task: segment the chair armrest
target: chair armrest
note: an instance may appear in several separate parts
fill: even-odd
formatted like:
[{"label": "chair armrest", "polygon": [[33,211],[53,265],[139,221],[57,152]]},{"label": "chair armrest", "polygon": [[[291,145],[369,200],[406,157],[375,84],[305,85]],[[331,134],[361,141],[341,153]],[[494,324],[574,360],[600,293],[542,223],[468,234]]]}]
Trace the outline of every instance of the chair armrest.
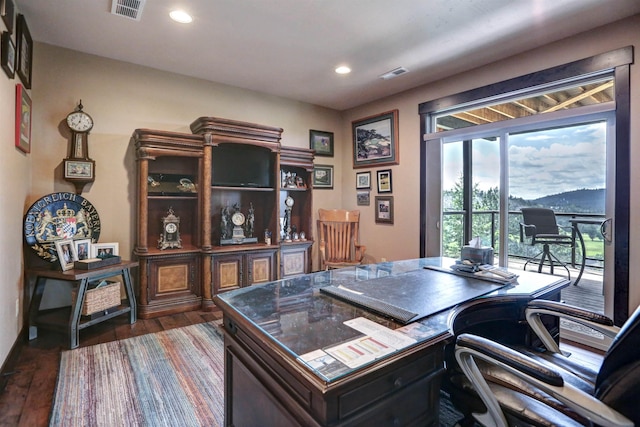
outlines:
[{"label": "chair armrest", "polygon": [[549,315],[567,319],[585,326],[603,334],[610,338],[614,338],[619,331],[610,318],[601,314],[563,303],[546,300],[537,299],[529,302],[525,311],[525,317],[529,325],[548,350],[555,353],[561,353],[558,345],[542,322],[540,315]]},{"label": "chair armrest", "polygon": [[496,398],[493,394],[475,361],[476,358],[498,367],[517,377],[534,387],[550,395],[581,415],[591,420],[594,424],[616,426],[634,426],[631,421],[601,401],[592,396],[565,382],[560,373],[550,367],[546,366],[527,356],[491,340],[469,334],[462,334],[456,339],[455,356],[461,368],[487,407],[487,412],[473,414],[478,421],[485,425],[507,426],[506,419]]},{"label": "chair armrest", "polygon": [[526,224],[521,222],[520,225],[520,242],[525,242],[526,234],[526,230],[531,229],[534,231],[531,234],[532,238],[534,238],[536,234],[536,226],[534,225]]}]

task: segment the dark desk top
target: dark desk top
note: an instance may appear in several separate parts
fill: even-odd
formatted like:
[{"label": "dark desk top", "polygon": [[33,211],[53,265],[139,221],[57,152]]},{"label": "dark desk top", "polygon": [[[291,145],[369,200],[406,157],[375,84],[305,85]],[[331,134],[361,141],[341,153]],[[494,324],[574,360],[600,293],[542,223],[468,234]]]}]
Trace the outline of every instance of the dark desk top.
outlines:
[{"label": "dark desk top", "polygon": [[[373,264],[319,272],[248,287],[220,294],[214,298],[214,303],[221,308],[225,315],[255,331],[262,339],[266,339],[275,344],[297,362],[304,365],[324,381],[331,382],[375,361],[383,359],[412,346],[450,337],[449,328],[449,317],[453,309],[448,307],[412,323],[405,325],[342,301],[319,291],[321,287],[332,285],[348,287],[357,282],[359,289],[368,284],[380,283],[379,278],[393,276],[402,279],[402,275],[423,270],[425,266],[448,267],[455,261],[445,258],[426,258]],[[502,287],[478,298],[493,298],[518,295],[533,298],[554,288],[564,287],[568,282],[561,277],[517,270],[519,278],[516,284]],[[443,281],[450,273],[434,272],[442,275]]]}]

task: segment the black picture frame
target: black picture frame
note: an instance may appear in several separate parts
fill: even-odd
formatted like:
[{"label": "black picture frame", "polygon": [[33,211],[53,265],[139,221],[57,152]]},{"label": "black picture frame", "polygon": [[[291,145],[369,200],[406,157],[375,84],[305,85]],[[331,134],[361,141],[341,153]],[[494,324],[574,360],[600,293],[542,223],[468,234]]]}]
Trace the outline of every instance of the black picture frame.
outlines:
[{"label": "black picture frame", "polygon": [[394,215],[393,196],[375,196],[375,223],[394,224]]},{"label": "black picture frame", "polygon": [[378,193],[392,193],[392,171],[389,169],[377,171],[377,185]]},{"label": "black picture frame", "polygon": [[9,78],[13,79],[15,75],[16,52],[15,45],[14,45],[9,32],[6,31],[2,33],[0,42],[1,48],[0,64],[2,68]]},{"label": "black picture frame", "polygon": [[13,33],[15,8],[14,5],[13,0],[0,0],[0,14],[8,32],[11,34]]},{"label": "black picture frame", "polygon": [[392,110],[387,112],[357,120],[352,121],[353,153],[353,168],[361,168],[373,166],[380,166],[395,165],[399,164],[399,151],[398,110]]},{"label": "black picture frame", "polygon": [[333,189],[333,179],[334,167],[331,165],[325,165],[315,164],[313,172],[313,188],[324,189]]},{"label": "black picture frame", "polygon": [[315,130],[309,130],[310,138],[310,149],[315,150],[315,155],[319,156],[334,157],[334,134],[330,132]]},{"label": "black picture frame", "polygon": [[362,190],[364,191],[357,191],[357,205],[362,206],[369,206],[370,204],[370,191],[366,190]]},{"label": "black picture frame", "polygon": [[18,14],[17,19],[16,45],[17,55],[17,59],[16,72],[22,81],[25,88],[30,89],[32,84],[32,72],[33,50],[33,42],[26,20],[22,14]]},{"label": "black picture frame", "polygon": [[371,187],[371,173],[372,172],[369,171],[365,172],[360,172],[356,173],[356,189],[370,189]]}]

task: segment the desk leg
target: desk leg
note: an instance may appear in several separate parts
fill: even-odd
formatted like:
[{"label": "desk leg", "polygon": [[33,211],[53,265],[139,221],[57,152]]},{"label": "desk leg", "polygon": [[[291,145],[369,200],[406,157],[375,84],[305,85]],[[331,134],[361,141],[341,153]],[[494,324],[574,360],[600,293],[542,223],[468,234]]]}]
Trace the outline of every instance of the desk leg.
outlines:
[{"label": "desk leg", "polygon": [[137,318],[137,305],[133,289],[131,277],[129,268],[123,270],[122,275],[124,281],[125,289],[130,307],[130,324],[136,323]]},{"label": "desk leg", "polygon": [[36,339],[38,334],[37,322],[37,318],[42,298],[44,291],[47,278],[38,276],[36,280],[34,291],[31,299],[29,311],[28,322],[28,331],[29,335],[28,339],[31,340]]},{"label": "desk leg", "polygon": [[69,321],[69,328],[70,348],[73,349],[78,347],[79,343],[79,325],[82,307],[83,305],[86,292],[89,282],[89,278],[84,278],[78,282],[78,290],[75,304],[71,308],[71,313]]}]

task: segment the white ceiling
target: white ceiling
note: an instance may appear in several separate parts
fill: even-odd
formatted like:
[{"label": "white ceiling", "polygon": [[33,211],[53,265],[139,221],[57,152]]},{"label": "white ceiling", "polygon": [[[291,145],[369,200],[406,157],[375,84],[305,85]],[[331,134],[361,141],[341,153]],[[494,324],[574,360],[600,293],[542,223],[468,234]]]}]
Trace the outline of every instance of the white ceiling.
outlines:
[{"label": "white ceiling", "polygon": [[[111,0],[14,0],[18,11],[24,14],[34,40],[75,50],[337,109],[343,110],[528,50],[640,12],[640,1],[636,0],[147,0],[139,22],[111,14]],[[193,15],[195,21],[188,25],[175,23],[168,18],[169,11],[179,6]],[[408,68],[410,72],[390,80],[381,80],[379,76],[400,66]],[[348,75],[336,75],[333,70],[340,64],[348,64],[354,71]]]}]

